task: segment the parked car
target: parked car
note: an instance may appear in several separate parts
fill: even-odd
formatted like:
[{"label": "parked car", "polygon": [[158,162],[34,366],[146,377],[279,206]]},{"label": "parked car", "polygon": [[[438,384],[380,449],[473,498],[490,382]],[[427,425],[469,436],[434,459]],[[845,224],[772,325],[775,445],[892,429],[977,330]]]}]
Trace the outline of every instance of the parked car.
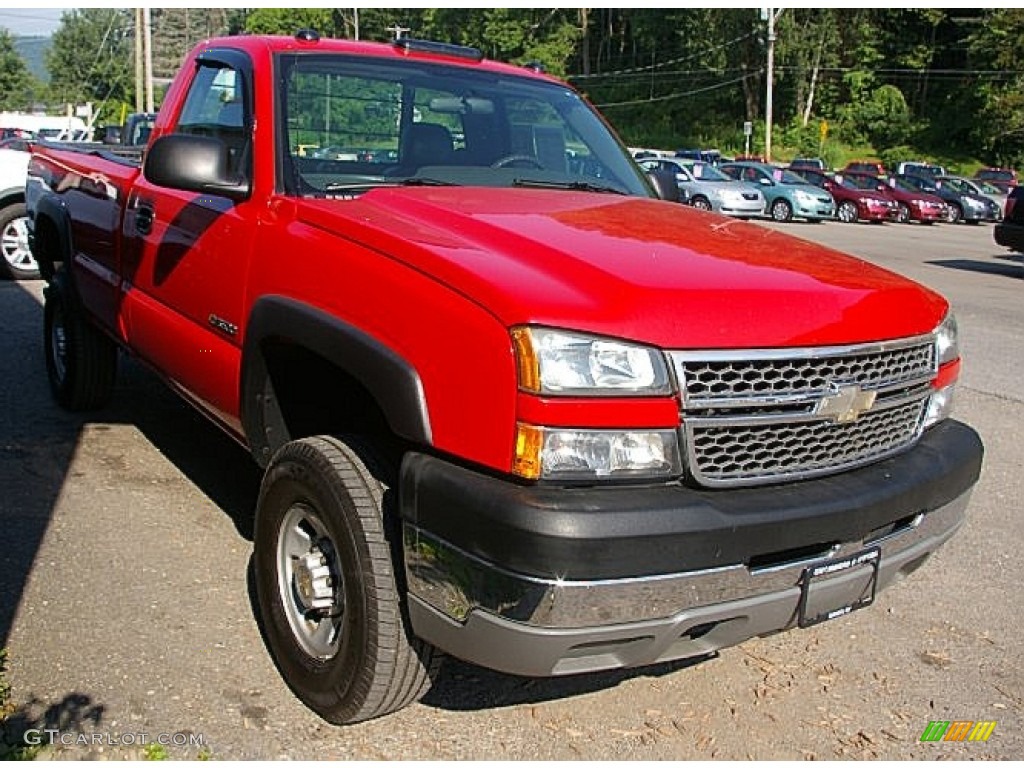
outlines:
[{"label": "parked car", "polygon": [[841,222],[854,223],[860,220],[877,223],[896,219],[897,210],[894,202],[888,197],[875,190],[874,185],[861,183],[854,177],[841,174],[831,175],[823,172],[806,169],[799,174],[809,182],[828,191],[836,202],[836,216]]},{"label": "parked car", "polygon": [[884,177],[888,175],[887,170],[881,162],[875,161],[858,160],[849,162],[840,172],[845,174],[853,172],[868,173],[878,176]]},{"label": "parked car", "polygon": [[31,154],[16,148],[1,148],[0,153],[0,255],[0,278],[12,278],[17,280],[32,279],[39,277],[38,264],[29,247],[25,198],[26,177]]},{"label": "parked car", "polygon": [[947,207],[946,221],[950,223],[965,222],[976,225],[982,221],[997,221],[999,217],[999,208],[996,202],[987,197],[959,190],[954,184],[942,184],[944,177],[927,178],[915,175],[904,175],[895,177],[920,191],[935,195],[943,199]]},{"label": "parked car", "polygon": [[925,192],[899,179],[890,179],[888,183],[879,176],[863,173],[846,173],[843,177],[854,180],[886,196],[896,204],[896,221],[902,223],[914,221],[929,225],[946,219],[946,204],[940,197]]},{"label": "parked car", "polygon": [[717,165],[724,161],[720,151],[716,149],[680,149],[675,152],[675,157],[680,158],[697,160]]},{"label": "parked car", "polygon": [[944,177],[952,184],[958,189],[979,196],[988,198],[995,202],[998,208],[998,218],[1002,219],[1008,194],[990,182],[962,177],[951,177]]},{"label": "parked car", "polygon": [[724,174],[708,162],[670,158],[639,160],[640,167],[648,172],[657,170],[673,172],[681,192],[685,192],[690,205],[697,208],[740,217],[762,216],[765,212],[766,200],[759,186],[738,181]]},{"label": "parked car", "polygon": [[906,161],[898,164],[895,173],[897,175],[913,175],[928,178],[933,178],[947,175],[948,171],[944,166],[920,161]]},{"label": "parked car", "polygon": [[788,167],[791,170],[798,172],[801,170],[814,170],[823,172],[827,170],[827,166],[822,158],[797,157],[792,160]]},{"label": "parked car", "polygon": [[997,244],[1020,253],[1024,253],[1024,186],[1015,186],[1011,191],[1007,199],[1002,221],[995,224],[994,231],[994,239]]},{"label": "parked car", "polygon": [[1010,190],[1018,185],[1018,176],[1015,170],[1004,168],[989,167],[980,169],[974,174],[974,180],[987,182],[1003,190],[1004,194],[1008,194]]},{"label": "parked car", "polygon": [[828,192],[808,182],[802,177],[788,170],[767,164],[750,162],[723,163],[721,170],[730,177],[759,186],[764,194],[769,215],[776,221],[788,221],[795,217],[814,222],[832,218],[835,212],[835,201]]}]

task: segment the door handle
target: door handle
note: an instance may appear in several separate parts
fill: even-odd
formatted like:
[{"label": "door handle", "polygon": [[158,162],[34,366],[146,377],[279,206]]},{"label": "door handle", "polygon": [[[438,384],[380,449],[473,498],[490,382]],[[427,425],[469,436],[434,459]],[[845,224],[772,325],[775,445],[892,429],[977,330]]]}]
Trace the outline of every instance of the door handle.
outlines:
[{"label": "door handle", "polygon": [[150,234],[155,220],[155,210],[149,205],[141,204],[137,206],[135,214],[135,227],[137,232],[144,236]]}]

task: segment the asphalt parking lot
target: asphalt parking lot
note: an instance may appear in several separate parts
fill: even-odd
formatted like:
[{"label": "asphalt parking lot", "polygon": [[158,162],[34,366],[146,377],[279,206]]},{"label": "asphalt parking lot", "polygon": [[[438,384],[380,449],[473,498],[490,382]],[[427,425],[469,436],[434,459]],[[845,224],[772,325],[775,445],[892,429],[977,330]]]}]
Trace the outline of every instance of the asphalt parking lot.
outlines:
[{"label": "asphalt parking lot", "polygon": [[[1024,261],[993,244],[991,226],[764,224],[838,248],[922,281],[951,298],[959,320],[965,360],[956,415],[979,430],[987,446],[986,463],[965,528],[920,571],[883,593],[874,607],[820,626],[751,641],[705,661],[555,680],[510,677],[453,661],[424,701],[385,719],[343,728],[327,725],[298,703],[280,678],[260,637],[250,589],[251,516],[260,477],[247,455],[136,364],[124,364],[114,407],[84,418],[68,415],[50,403],[41,348],[41,283],[0,283],[0,646],[6,647],[14,712],[8,724],[60,734],[49,756],[139,757],[143,744],[163,740],[170,757],[210,756],[221,759],[670,759],[1017,758],[1024,753],[1024,601],[1021,596],[1024,527],[1021,523],[1024,341]],[[996,722],[988,742],[921,743],[921,734],[935,720]]]}]

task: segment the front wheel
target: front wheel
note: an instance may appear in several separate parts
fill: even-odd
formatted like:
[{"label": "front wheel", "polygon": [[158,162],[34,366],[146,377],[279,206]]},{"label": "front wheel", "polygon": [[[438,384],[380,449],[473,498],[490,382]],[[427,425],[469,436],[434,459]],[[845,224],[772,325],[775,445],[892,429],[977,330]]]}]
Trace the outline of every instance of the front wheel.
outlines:
[{"label": "front wheel", "polygon": [[0,264],[8,276],[16,280],[34,279],[39,277],[39,267],[29,247],[28,238],[28,221],[25,203],[14,203],[0,211],[0,249],[4,258]]},{"label": "front wheel", "polygon": [[962,220],[963,214],[962,208],[956,203],[952,203],[947,205],[946,219],[948,223],[954,224],[959,222]]},{"label": "front wheel", "polygon": [[896,221],[900,223],[908,223],[911,219],[911,210],[907,204],[902,202],[897,204],[897,212]]},{"label": "front wheel", "polygon": [[426,693],[439,668],[442,654],[410,634],[398,585],[398,530],[394,498],[381,463],[369,449],[334,437],[320,436],[289,442],[273,458],[262,483],[255,525],[255,561],[256,591],[268,644],[283,677],[299,698],[328,721],[339,724],[353,723],[385,715],[408,705]]},{"label": "front wheel", "polygon": [[858,219],[857,205],[850,201],[844,201],[839,204],[837,211],[837,218],[844,223],[855,223]]},{"label": "front wheel", "polygon": [[790,203],[784,199],[780,198],[774,201],[771,206],[771,215],[774,221],[785,222],[791,221],[793,212]]},{"label": "front wheel", "polygon": [[699,210],[708,211],[712,211],[712,206],[707,198],[700,196],[692,199],[691,205]]}]

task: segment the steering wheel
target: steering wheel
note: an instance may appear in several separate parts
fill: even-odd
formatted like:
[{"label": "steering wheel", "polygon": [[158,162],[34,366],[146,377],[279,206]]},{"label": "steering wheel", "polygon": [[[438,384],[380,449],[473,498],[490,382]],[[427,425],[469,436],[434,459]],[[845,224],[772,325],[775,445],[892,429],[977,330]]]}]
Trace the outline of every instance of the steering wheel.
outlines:
[{"label": "steering wheel", "polygon": [[511,154],[500,158],[491,164],[490,168],[503,168],[508,167],[517,162],[525,162],[538,169],[544,169],[543,164],[536,158],[532,156],[523,154]]}]

